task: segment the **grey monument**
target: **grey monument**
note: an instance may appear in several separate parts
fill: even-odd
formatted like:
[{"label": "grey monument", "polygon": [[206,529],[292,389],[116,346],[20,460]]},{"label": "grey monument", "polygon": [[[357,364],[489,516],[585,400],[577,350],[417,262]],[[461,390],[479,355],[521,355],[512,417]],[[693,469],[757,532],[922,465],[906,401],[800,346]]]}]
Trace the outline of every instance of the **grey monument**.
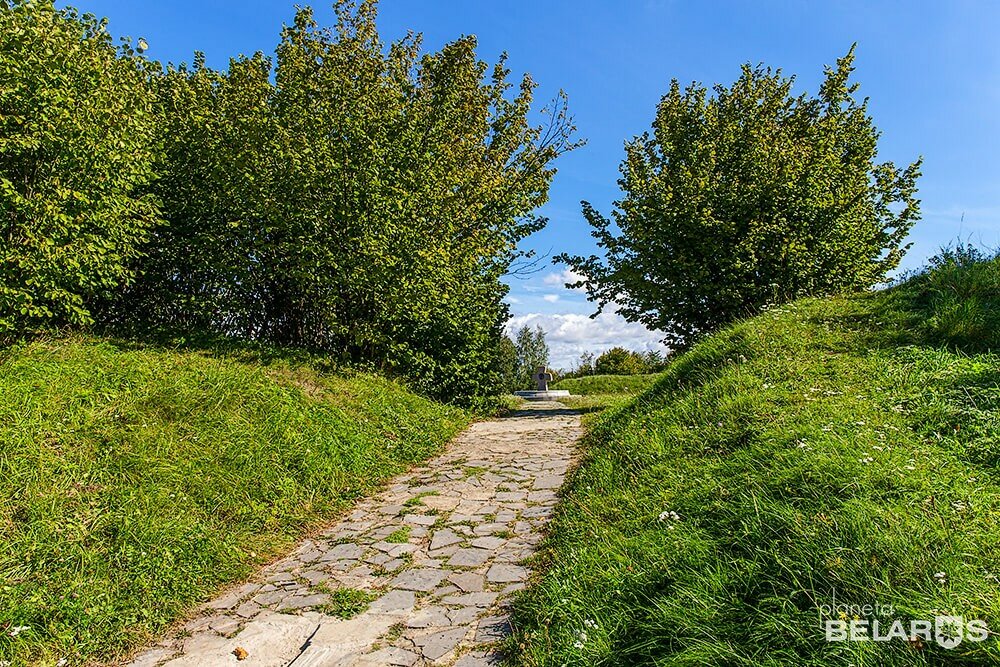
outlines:
[{"label": "grey monument", "polygon": [[570,392],[566,390],[556,390],[548,388],[548,383],[553,380],[553,375],[547,371],[545,367],[538,367],[535,373],[530,377],[536,382],[537,390],[520,391],[516,391],[514,395],[530,400],[535,401],[556,400],[570,396]]}]

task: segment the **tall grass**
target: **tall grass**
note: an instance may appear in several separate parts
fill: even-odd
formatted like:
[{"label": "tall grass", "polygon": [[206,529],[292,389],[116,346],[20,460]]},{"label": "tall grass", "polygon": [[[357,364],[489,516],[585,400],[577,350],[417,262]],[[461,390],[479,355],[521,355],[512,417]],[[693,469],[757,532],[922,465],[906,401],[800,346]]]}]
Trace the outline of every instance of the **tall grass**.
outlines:
[{"label": "tall grass", "polygon": [[21,664],[109,660],[159,632],[193,603],[206,598],[221,585],[241,578],[286,549],[314,525],[328,519],[393,474],[438,450],[469,418],[465,412],[418,397],[397,384],[370,375],[338,376],[276,362],[269,366],[187,352],[121,346],[94,340],[37,342],[6,351],[0,359],[0,660]]},{"label": "tall grass", "polygon": [[1000,629],[1000,396],[1000,357],[981,351],[995,348],[996,332],[986,325],[996,317],[998,262],[943,255],[929,271],[901,286],[882,293],[798,302],[736,325],[710,338],[674,362],[649,391],[598,416],[591,426],[584,463],[573,478],[540,560],[550,569],[516,605],[517,632],[509,647],[521,665],[840,665],[871,666],[1000,664],[996,637],[946,650],[932,642],[827,642],[824,637],[822,606],[835,603],[892,605],[892,617],[907,620],[950,614],[985,620],[993,631]]}]

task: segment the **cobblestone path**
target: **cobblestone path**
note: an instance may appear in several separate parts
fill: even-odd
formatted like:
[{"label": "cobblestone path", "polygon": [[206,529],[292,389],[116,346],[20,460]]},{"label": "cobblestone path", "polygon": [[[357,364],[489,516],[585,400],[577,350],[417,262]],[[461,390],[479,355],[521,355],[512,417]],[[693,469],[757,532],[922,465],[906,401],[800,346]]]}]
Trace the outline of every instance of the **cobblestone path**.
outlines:
[{"label": "cobblestone path", "polygon": [[[302,544],[292,554],[262,571],[256,579],[204,605],[203,613],[177,633],[143,653],[132,664],[136,667],[200,667],[221,665],[319,667],[445,665],[464,667],[494,664],[498,659],[491,646],[506,634],[505,598],[523,586],[530,572],[523,563],[542,538],[541,528],[551,515],[581,432],[579,416],[558,403],[533,403],[508,418],[474,424],[449,444],[444,453],[396,478],[386,491],[363,501],[340,522]],[[349,619],[338,618],[353,607],[364,610]]]}]

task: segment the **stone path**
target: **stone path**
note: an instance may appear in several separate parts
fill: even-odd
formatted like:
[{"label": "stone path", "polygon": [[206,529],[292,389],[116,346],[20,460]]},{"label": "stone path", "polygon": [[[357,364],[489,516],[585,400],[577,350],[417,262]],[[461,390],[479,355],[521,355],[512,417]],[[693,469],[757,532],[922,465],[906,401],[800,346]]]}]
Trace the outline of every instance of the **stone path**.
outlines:
[{"label": "stone path", "polygon": [[[446,665],[465,667],[496,664],[498,657],[491,646],[506,634],[505,598],[524,586],[529,571],[524,562],[542,538],[541,528],[550,517],[581,431],[579,416],[558,403],[533,403],[508,418],[474,424],[450,443],[443,454],[401,476],[384,492],[360,502],[353,512],[320,535],[301,544],[294,553],[263,570],[258,578],[213,600],[181,632],[146,651],[132,663],[133,667],[196,667],[216,665],[320,667]],[[352,608],[358,615],[342,619]]]}]

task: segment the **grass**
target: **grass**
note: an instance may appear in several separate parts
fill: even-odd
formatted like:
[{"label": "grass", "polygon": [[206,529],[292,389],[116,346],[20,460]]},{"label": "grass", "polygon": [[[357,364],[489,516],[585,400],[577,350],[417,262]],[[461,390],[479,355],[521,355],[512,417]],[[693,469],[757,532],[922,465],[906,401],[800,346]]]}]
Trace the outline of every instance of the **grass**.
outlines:
[{"label": "grass", "polygon": [[984,620],[994,633],[1000,626],[1000,357],[988,350],[1000,350],[1000,261],[950,255],[939,258],[932,270],[890,290],[848,297],[803,300],[739,323],[705,340],[673,363],[650,390],[625,403],[612,406],[590,421],[586,457],[571,481],[540,558],[549,569],[515,604],[516,633],[509,646],[517,665],[911,666],[1000,664],[997,638],[945,650],[934,642],[826,642],[821,621],[836,615],[821,607],[836,603],[881,605],[882,621],[932,619],[943,613]]},{"label": "grass", "polygon": [[660,374],[642,374],[640,375],[595,375],[564,379],[552,385],[552,389],[567,390],[572,394],[585,396],[596,395],[636,394],[643,392],[653,385]]},{"label": "grass", "polygon": [[394,531],[385,538],[385,541],[391,543],[408,543],[411,528],[408,526],[404,526]]},{"label": "grass", "polygon": [[590,415],[618,405],[626,403],[632,400],[634,394],[628,393],[603,393],[605,394],[575,395],[562,398],[558,401],[571,409],[578,410],[586,415]]},{"label": "grass", "polygon": [[434,453],[470,420],[468,413],[418,397],[398,384],[370,375],[339,376],[276,360],[268,365],[232,357],[115,344],[90,338],[32,343],[0,352],[0,663],[52,665],[64,657],[72,664],[115,660],[156,635],[225,584],[241,580],[390,477]]},{"label": "grass", "polygon": [[438,491],[426,491],[417,494],[408,499],[403,503],[404,507],[411,508],[423,504],[423,498],[430,496],[434,496],[438,495]]},{"label": "grass", "polygon": [[372,601],[377,598],[378,594],[362,590],[347,588],[340,588],[329,592],[330,600],[320,609],[325,614],[346,620],[354,617],[367,610]]}]

